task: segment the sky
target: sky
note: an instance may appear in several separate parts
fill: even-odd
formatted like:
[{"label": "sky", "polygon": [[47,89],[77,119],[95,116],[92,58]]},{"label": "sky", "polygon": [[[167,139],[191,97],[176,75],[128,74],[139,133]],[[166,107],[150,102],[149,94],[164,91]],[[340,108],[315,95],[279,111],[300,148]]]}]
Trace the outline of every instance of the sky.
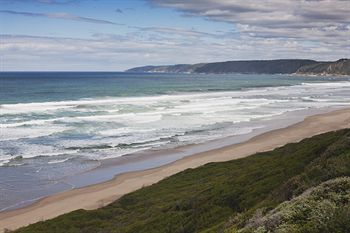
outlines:
[{"label": "sky", "polygon": [[236,60],[300,58],[326,61],[350,57],[350,0],[182,0],[0,0],[0,71],[120,71],[137,66],[152,65],[183,64]]}]

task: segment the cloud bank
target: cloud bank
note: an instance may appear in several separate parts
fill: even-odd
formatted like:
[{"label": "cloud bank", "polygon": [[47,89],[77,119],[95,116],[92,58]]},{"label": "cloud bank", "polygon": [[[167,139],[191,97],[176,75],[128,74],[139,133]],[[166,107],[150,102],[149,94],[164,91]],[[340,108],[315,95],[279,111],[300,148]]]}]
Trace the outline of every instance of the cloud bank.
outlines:
[{"label": "cloud bank", "polygon": [[92,18],[78,16],[62,12],[63,13],[41,13],[27,12],[23,12],[8,10],[0,10],[0,13],[15,15],[18,15],[32,17],[41,17],[55,19],[71,20],[76,21],[80,21],[89,23],[102,24],[121,25],[123,25],[106,20],[104,20]]},{"label": "cloud bank", "polygon": [[[290,36],[296,32],[300,32],[299,37],[309,38],[310,34],[304,34],[306,29],[318,32],[324,32],[323,36],[328,36],[327,32],[332,31],[341,33],[345,31],[349,32],[350,14],[350,2],[347,0],[268,0],[261,1],[251,0],[240,1],[236,0],[205,0],[201,1],[191,0],[149,0],[152,4],[176,9],[182,12],[187,16],[197,16],[204,17],[210,20],[217,20],[232,23],[241,28],[243,32],[250,29],[255,32],[258,37],[261,32],[272,31],[271,37],[281,37]],[[290,34],[285,32],[290,30]]]},{"label": "cloud bank", "polygon": [[204,0],[200,1],[192,0],[149,0],[152,5],[176,9],[181,12],[186,16],[193,17],[203,17],[209,20],[220,21],[230,23],[241,33],[242,43],[246,40],[252,38],[268,39],[275,38],[282,40],[287,40],[291,43],[319,43],[319,48],[328,47],[327,45],[333,45],[337,48],[349,49],[350,33],[350,1],[346,0],[266,0],[261,1],[251,0],[240,1],[238,0]]},{"label": "cloud bank", "polygon": [[136,66],[155,64],[163,65],[168,64],[193,63],[235,60],[290,58],[305,58],[331,60],[335,60],[344,55],[344,49],[334,50],[332,46],[320,48],[316,45],[304,45],[297,42],[283,41],[273,38],[263,40],[259,39],[252,39],[243,43],[240,39],[233,39],[228,35],[223,34],[221,38],[216,38],[211,35],[203,35],[199,32],[190,35],[185,31],[180,30],[148,29],[124,35],[96,33],[89,39],[16,35],[0,35],[2,43],[0,47],[2,70],[74,70],[78,71],[87,70],[100,70],[119,71]]},{"label": "cloud bank", "polygon": [[[294,58],[303,58],[319,60],[335,60],[346,57],[350,57],[350,1],[332,0],[285,0],[281,1],[273,0],[256,1],[250,0],[241,1],[207,0],[150,0],[151,6],[171,8],[178,11],[185,17],[200,17],[213,21],[227,22],[232,26],[232,30],[224,31],[206,31],[204,27],[199,30],[190,27],[172,27],[165,24],[145,26],[125,25],[126,32],[122,33],[100,30],[92,31],[90,37],[84,38],[53,37],[2,34],[0,50],[2,70],[105,70],[116,71],[138,66],[153,64],[158,65],[209,62],[235,60]],[[76,21],[81,21],[96,24],[108,24],[115,25],[116,23],[104,20],[77,16],[64,13],[40,13],[13,11],[2,11],[2,13],[35,17],[55,18]]]}]

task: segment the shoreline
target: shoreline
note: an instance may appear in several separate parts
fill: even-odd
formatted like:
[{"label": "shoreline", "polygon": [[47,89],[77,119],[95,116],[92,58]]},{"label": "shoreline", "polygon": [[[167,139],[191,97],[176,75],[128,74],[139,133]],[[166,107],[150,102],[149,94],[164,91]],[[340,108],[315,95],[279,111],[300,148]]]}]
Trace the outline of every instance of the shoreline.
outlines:
[{"label": "shoreline", "polygon": [[249,131],[237,133],[233,127],[230,135],[202,142],[172,146],[168,146],[152,149],[142,151],[123,156],[96,161],[98,165],[73,175],[67,174],[66,176],[56,180],[57,184],[64,188],[60,190],[54,189],[47,188],[48,193],[32,196],[22,199],[17,202],[2,202],[7,204],[2,206],[0,212],[9,211],[26,207],[45,197],[54,195],[63,192],[96,184],[105,182],[112,179],[116,176],[126,172],[139,171],[145,170],[162,166],[191,155],[236,144],[244,142],[260,134],[289,126],[302,121],[309,116],[325,113],[341,109],[346,108],[346,105],[342,106],[337,106],[317,108],[303,109],[292,111],[288,111],[278,115],[263,119],[254,119],[244,122],[239,123],[235,128],[249,128]]},{"label": "shoreline", "polygon": [[128,172],[141,171],[158,167],[165,165],[188,156],[241,143],[246,141],[258,135],[274,130],[283,128],[297,123],[303,121],[306,117],[330,112],[348,107],[345,105],[343,106],[336,106],[316,108],[303,109],[292,111],[288,111],[272,117],[264,119],[253,119],[249,121],[239,123],[238,128],[250,128],[250,132],[238,133],[203,142],[181,145],[174,147],[167,147],[152,149],[134,153],[124,156],[99,160],[98,165],[94,166],[90,169],[72,175],[68,175],[60,179],[54,180],[59,184],[65,186],[62,190],[48,189],[49,193],[41,194],[24,199],[22,199],[17,202],[7,203],[7,205],[2,207],[1,212],[9,211],[24,208],[46,197],[54,195],[74,189],[81,188],[105,182],[112,179],[116,176]]},{"label": "shoreline", "polygon": [[332,77],[339,78],[350,78],[350,75],[346,74],[338,74],[322,73],[292,73],[291,75],[299,76],[304,77],[319,77],[334,78]]},{"label": "shoreline", "polygon": [[[138,152],[125,156],[114,158],[105,159],[100,161],[100,165],[87,171],[85,171],[73,177],[67,177],[64,181],[72,185],[76,188],[81,188],[105,182],[112,179],[116,176],[128,172],[141,171],[159,167],[166,165],[189,156],[230,146],[245,142],[258,135],[275,130],[287,127],[303,121],[306,118],[310,116],[328,113],[330,112],[347,108],[344,106],[335,106],[333,107],[291,111],[262,121],[260,120],[254,120],[247,122],[242,122],[247,126],[252,126],[253,129],[248,133],[239,134],[227,136],[217,139],[209,140],[204,142],[182,145],[174,147],[154,149]],[[133,167],[133,169],[119,169],[122,167]],[[262,124],[265,126],[258,126]]]},{"label": "shoreline", "polygon": [[212,162],[220,162],[245,157],[255,153],[270,150],[288,143],[300,141],[302,139],[326,132],[350,127],[350,108],[338,110],[323,114],[316,115],[308,117],[303,121],[284,128],[269,131],[254,137],[244,142],[194,154],[183,158],[162,166],[146,170],[129,172],[118,175],[111,180],[81,188],[74,189],[46,197],[26,207],[9,211],[0,212],[0,224],[3,229],[0,229],[1,232],[6,228],[11,230],[36,222],[49,219],[68,212],[79,209],[93,209],[101,207],[117,199],[125,194],[155,183],[169,176],[189,168],[194,168]]}]

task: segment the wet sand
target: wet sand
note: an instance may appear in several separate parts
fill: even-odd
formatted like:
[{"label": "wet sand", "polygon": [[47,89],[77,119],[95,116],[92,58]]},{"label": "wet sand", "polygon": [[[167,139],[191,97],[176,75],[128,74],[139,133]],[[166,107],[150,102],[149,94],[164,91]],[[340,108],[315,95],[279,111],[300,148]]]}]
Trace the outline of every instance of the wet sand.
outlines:
[{"label": "wet sand", "polygon": [[108,204],[125,194],[133,191],[145,186],[153,184],[165,178],[188,168],[195,168],[210,162],[217,162],[230,160],[245,157],[258,152],[270,150],[288,143],[300,141],[305,138],[326,132],[346,128],[350,128],[350,109],[343,109],[324,114],[307,117],[304,121],[282,129],[275,130],[256,136],[245,142],[195,154],[160,167],[142,171],[131,172],[122,174],[109,181],[97,184],[56,194],[42,199],[29,206],[19,209],[0,213],[0,230],[8,229],[12,230],[36,222],[53,218],[62,214],[66,213],[79,209],[95,209]]}]

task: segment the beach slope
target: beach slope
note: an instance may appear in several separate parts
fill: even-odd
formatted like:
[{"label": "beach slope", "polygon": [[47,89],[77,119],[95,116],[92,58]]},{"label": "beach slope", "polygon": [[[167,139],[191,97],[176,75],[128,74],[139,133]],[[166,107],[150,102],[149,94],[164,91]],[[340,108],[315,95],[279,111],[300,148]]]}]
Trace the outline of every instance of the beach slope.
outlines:
[{"label": "beach slope", "polygon": [[241,158],[262,151],[267,151],[292,142],[297,142],[305,138],[326,132],[346,128],[350,128],[350,109],[344,109],[324,114],[308,117],[304,121],[283,129],[276,130],[254,137],[246,142],[193,155],[161,167],[139,172],[126,173],[118,176],[112,180],[103,183],[61,193],[43,199],[27,207],[17,210],[0,213],[0,227],[10,229],[16,229],[23,226],[43,220],[50,219],[60,215],[66,213],[79,209],[95,209],[110,203],[123,195],[152,184],[172,175],[189,168],[194,168],[212,162],[221,162]]}]

